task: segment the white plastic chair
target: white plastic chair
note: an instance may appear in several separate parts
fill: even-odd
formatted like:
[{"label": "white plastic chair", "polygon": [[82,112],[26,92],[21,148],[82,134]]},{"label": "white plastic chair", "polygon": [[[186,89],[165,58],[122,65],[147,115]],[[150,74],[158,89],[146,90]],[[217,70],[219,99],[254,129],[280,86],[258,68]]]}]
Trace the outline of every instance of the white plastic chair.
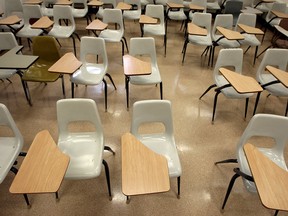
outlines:
[{"label": "white plastic chair", "polygon": [[[74,18],[83,18],[85,17],[87,22],[87,26],[89,24],[88,7],[88,1],[86,0],[72,0],[73,4],[72,5],[72,13]],[[81,7],[77,7],[78,4]]]},{"label": "white plastic chair", "polygon": [[[97,85],[103,82],[105,91],[105,109],[107,112],[107,83],[104,78],[105,75],[108,76],[113,85],[116,91],[116,87],[112,79],[111,75],[107,73],[108,65],[108,60],[106,50],[105,42],[103,38],[89,37],[85,36],[81,38],[80,49],[80,59],[83,64],[80,69],[75,72],[71,77],[71,83],[72,99],[74,96],[74,84],[79,85],[79,84],[86,85]],[[100,57],[103,61],[102,63],[94,62],[90,62],[86,59],[88,55],[94,55],[95,59]]]},{"label": "white plastic chair", "polygon": [[261,0],[251,0],[251,7],[261,11],[264,13],[266,13],[270,10],[273,3],[274,2],[268,3],[263,3],[263,1]]},{"label": "white plastic chair", "polygon": [[[74,53],[76,57],[76,48],[74,34],[78,39],[80,42],[80,38],[79,35],[75,32],[76,28],[76,26],[74,18],[72,12],[72,8],[69,6],[58,5],[54,5],[53,10],[53,16],[54,24],[52,28],[47,35],[55,37],[57,39],[69,38],[71,37],[73,41]],[[69,22],[68,25],[63,25],[59,24],[64,20]]]},{"label": "white plastic chair", "polygon": [[202,54],[201,57],[205,52],[206,51],[210,51],[209,54],[209,58],[208,62],[210,62],[212,46],[211,32],[212,14],[208,13],[203,13],[195,12],[193,16],[192,23],[196,24],[198,26],[206,29],[207,31],[207,35],[204,36],[200,35],[189,35],[188,32],[184,43],[182,54],[183,52],[182,65],[184,62],[185,56],[188,43],[190,43],[194,45],[205,46],[206,46],[206,48]]},{"label": "white plastic chair", "polygon": [[[207,0],[192,0],[191,2],[189,3],[186,3],[187,5],[188,8],[190,3],[198,6],[204,7],[204,10],[200,12],[205,13],[206,13],[207,7]],[[194,11],[190,11],[189,14],[189,20],[193,20],[193,14],[195,13]],[[198,11],[197,13],[199,13]]]},{"label": "white plastic chair", "polygon": [[39,29],[32,29],[30,23],[31,19],[37,19],[42,17],[42,12],[40,6],[41,5],[28,5],[24,4],[23,7],[24,21],[24,25],[22,29],[17,32],[16,36],[20,38],[27,38],[28,40],[29,47],[30,47],[30,43],[33,37],[41,35],[43,32],[43,30]]},{"label": "white plastic chair", "polygon": [[[166,29],[169,30],[167,29],[168,25],[168,20],[171,20],[182,21],[182,25],[187,19],[187,17],[185,13],[184,12],[184,8],[177,9],[177,10],[169,8],[170,7],[167,7],[166,12]],[[175,4],[183,5],[183,0],[168,0],[167,3],[177,3]]]},{"label": "white plastic chair", "polygon": [[[23,18],[23,9],[21,0],[5,0],[5,7],[4,16],[7,17],[12,15],[16,15],[20,18]],[[22,28],[24,24],[24,22],[22,19],[19,24],[15,24],[10,26],[16,31],[14,32],[16,32]],[[8,26],[2,25],[1,28],[2,29],[6,31],[10,31],[11,30]]]},{"label": "white plastic chair", "polygon": [[[248,50],[251,47],[255,47],[255,51],[254,56],[253,65],[255,65],[255,63],[259,46],[261,45],[261,43],[254,34],[242,33],[245,39],[243,40],[239,40],[239,43],[242,45],[248,45],[248,47],[244,53],[245,54]],[[240,14],[238,18],[237,23],[235,27],[235,32],[238,28],[238,24],[244,24],[252,27],[256,27],[256,23],[257,15],[255,14],[244,13],[240,13]]]},{"label": "white plastic chair", "polygon": [[124,0],[124,3],[132,5],[132,9],[123,11],[123,17],[125,21],[125,19],[130,20],[138,20],[140,19],[141,11],[141,1],[139,0]]},{"label": "white plastic chair", "polygon": [[116,8],[116,0],[103,0],[100,2],[103,2],[103,6],[99,7],[97,14],[96,12],[96,17],[100,19],[104,19],[103,18],[104,9],[109,7],[110,8]]},{"label": "white plastic chair", "polygon": [[128,47],[126,39],[124,36],[124,28],[122,12],[120,9],[105,9],[103,15],[103,22],[109,24],[113,24],[111,23],[117,24],[117,28],[120,28],[118,29],[106,29],[100,32],[99,37],[104,39],[107,42],[121,42],[122,44],[122,57],[124,54],[124,44],[126,47],[128,53]]},{"label": "white plastic chair", "polygon": [[[59,134],[58,145],[62,152],[70,156],[70,162],[64,178],[77,180],[80,179],[90,179],[98,177],[101,172],[101,163],[104,165],[105,169],[107,183],[110,200],[112,199],[110,185],[110,181],[109,168],[107,162],[103,159],[104,143],[103,131],[100,118],[96,104],[92,99],[64,99],[57,101],[57,117]],[[82,124],[87,123],[91,124],[91,129],[83,132],[83,125],[80,131],[73,130],[73,132],[69,130],[69,124],[78,123],[76,122],[81,122]],[[92,130],[93,125],[93,132]]]},{"label": "white plastic chair", "polygon": [[218,3],[222,1],[218,0],[207,0],[207,11],[212,12],[218,13],[221,9],[220,4],[222,3]]},{"label": "white plastic chair", "polygon": [[[276,115],[268,114],[257,114],[253,116],[242,135],[237,145],[236,154],[237,159],[230,159],[217,162],[214,164],[225,163],[229,163],[231,162],[238,163],[239,168],[234,168],[235,175],[231,179],[222,205],[222,209],[224,209],[235,181],[238,177],[242,177],[245,188],[250,192],[256,193],[257,191],[246,157],[244,152],[243,147],[251,138],[259,138],[261,137],[259,144],[263,144],[257,149],[262,153],[280,167],[285,170],[288,171],[284,157],[284,153],[285,147],[288,142],[288,136],[287,132],[288,124],[288,118]],[[265,137],[267,141],[273,140],[272,146],[268,147],[263,145]],[[277,215],[278,211],[274,214]],[[257,139],[256,140],[253,142],[257,142]]]},{"label": "white plastic chair", "polygon": [[[265,90],[269,92],[269,94],[273,95],[277,97],[288,97],[288,88],[286,88],[283,84],[279,83],[275,77],[270,73],[266,71],[266,66],[268,65],[273,66],[277,68],[282,70],[287,71],[288,61],[288,49],[271,48],[267,49],[261,62],[259,66],[256,74],[256,78],[257,80]],[[258,93],[256,100],[254,111],[254,115],[256,112],[257,106],[259,98],[261,93]],[[287,104],[285,114],[286,117],[288,110],[288,101]]]},{"label": "white plastic chair", "polygon": [[236,23],[243,7],[243,1],[235,0],[230,0],[226,1],[226,2],[224,10],[224,14],[232,14],[233,18],[233,25],[234,27]]},{"label": "white plastic chair", "polygon": [[[146,146],[157,153],[162,155],[166,157],[168,164],[169,174],[170,178],[177,177],[177,181],[178,189],[177,197],[180,198],[180,179],[182,172],[181,166],[174,137],[173,120],[172,113],[171,102],[167,100],[146,100],[144,101],[139,101],[134,103],[133,108],[131,126],[130,132],[139,140]],[[140,133],[139,128],[145,124],[148,127],[154,124],[152,123],[161,123],[164,127],[164,131],[155,131],[155,130],[151,133]]]},{"label": "white plastic chair", "polygon": [[150,4],[146,6],[145,15],[155,18],[159,20],[159,23],[155,24],[144,24],[143,29],[143,34],[147,36],[151,35],[162,36],[164,37],[164,54],[166,57],[167,38],[167,36],[165,28],[164,8],[164,6],[162,5],[154,5]]},{"label": "white plastic chair", "polygon": [[237,73],[242,74],[243,58],[243,50],[240,48],[232,48],[230,49],[221,49],[218,56],[217,61],[214,68],[213,75],[213,76],[215,83],[208,87],[206,91],[201,95],[199,99],[200,99],[211,89],[216,87],[215,92],[214,102],[213,109],[212,122],[213,124],[214,120],[216,109],[218,95],[221,93],[227,97],[227,98],[236,99],[241,99],[245,98],[246,99],[245,110],[245,119],[246,117],[249,100],[250,97],[254,95],[254,93],[241,94],[236,91],[232,86],[225,86],[229,83],[219,71],[219,68],[224,67],[233,67],[233,71]]},{"label": "white plastic chair", "polygon": [[232,30],[233,26],[233,15],[231,14],[217,14],[212,29],[211,33],[211,37],[213,42],[212,57],[212,61],[211,66],[213,66],[214,56],[216,46],[220,46],[224,48],[236,48],[240,47],[240,43],[236,40],[229,40],[225,38],[222,34],[218,33],[217,26],[223,27],[227,29]]},{"label": "white plastic chair", "polygon": [[56,2],[58,0],[43,0],[42,5],[41,3],[41,8],[43,16],[53,17],[53,6]]},{"label": "white plastic chair", "polygon": [[[22,150],[24,141],[22,136],[14,121],[12,116],[7,108],[4,104],[0,104],[0,127],[4,127],[9,129],[8,136],[4,135],[0,137],[0,184],[3,182],[9,171],[11,171],[16,174],[18,170],[13,166],[18,157]],[[10,134],[10,132],[13,132],[13,135]]]},{"label": "white plastic chair", "polygon": [[152,73],[149,75],[136,76],[132,76],[128,77],[128,80],[126,86],[126,93],[127,109],[129,106],[129,82],[134,85],[155,85],[159,84],[160,86],[160,98],[163,99],[163,90],[162,81],[160,73],[158,66],[157,61],[156,51],[154,38],[150,37],[141,37],[137,38],[131,38],[130,41],[130,50],[129,54],[136,57],[141,55],[148,56],[150,56]]}]

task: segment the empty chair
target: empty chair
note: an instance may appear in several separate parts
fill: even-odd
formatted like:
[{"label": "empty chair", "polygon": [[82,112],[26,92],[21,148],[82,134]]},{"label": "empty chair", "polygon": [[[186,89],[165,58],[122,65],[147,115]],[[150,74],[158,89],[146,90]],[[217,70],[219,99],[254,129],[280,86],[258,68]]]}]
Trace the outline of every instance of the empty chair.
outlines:
[{"label": "empty chair", "polygon": [[221,9],[220,5],[221,5],[222,0],[207,0],[207,11],[213,13],[211,12],[216,13],[218,13]]},{"label": "empty chair", "polygon": [[263,13],[267,13],[271,8],[271,6],[273,3],[274,2],[264,3],[264,1],[260,0],[250,0],[251,2],[251,7],[256,8],[258,10],[262,11]]},{"label": "empty chair", "polygon": [[86,0],[72,0],[73,4],[72,5],[72,13],[74,18],[83,18],[85,17],[87,22],[87,26],[89,24],[88,7],[88,3],[87,5],[88,1]]},{"label": "empty chair", "polygon": [[225,5],[224,14],[232,14],[233,16],[233,25],[234,27],[236,23],[239,15],[240,14],[243,7],[243,1],[228,0]]},{"label": "empty chair", "polygon": [[[134,103],[133,108],[131,124],[131,128],[130,130],[133,135],[146,146],[157,153],[162,155],[166,157],[168,165],[170,179],[177,177],[178,193],[178,198],[180,198],[180,180],[182,172],[181,166],[174,137],[173,120],[171,102],[167,100],[145,100],[143,101],[139,101]],[[149,132],[145,133],[139,132],[139,128],[144,128],[150,128]],[[155,127],[154,123],[160,123],[164,131],[159,128]]]},{"label": "empty chair", "polygon": [[249,100],[249,97],[253,96],[255,94],[251,93],[241,94],[236,91],[232,86],[225,86],[229,83],[219,71],[219,68],[224,67],[233,68],[232,70],[236,73],[242,74],[243,58],[243,51],[241,48],[237,48],[231,49],[233,48],[229,49],[221,49],[218,56],[213,72],[213,76],[215,83],[208,87],[208,89],[201,95],[199,99],[200,99],[211,89],[216,87],[215,92],[213,109],[212,122],[213,124],[216,110],[217,103],[217,99],[219,94],[222,93],[228,98],[235,99],[246,99],[245,110],[245,119],[246,117]]},{"label": "empty chair", "polygon": [[[103,129],[101,123],[100,117],[97,108],[96,103],[91,99],[64,99],[57,101],[57,118],[59,134],[58,141],[58,145],[61,151],[66,154],[69,155],[70,159],[69,165],[64,178],[77,180],[80,179],[90,179],[98,177],[101,172],[101,164],[104,165],[110,201],[112,198],[110,182],[109,168],[107,162],[103,159],[104,143]],[[78,130],[69,130],[69,125],[76,125],[81,122],[81,126],[78,126]]]},{"label": "empty chair", "polygon": [[[254,34],[243,33],[242,35],[244,36],[244,40],[239,40],[239,43],[242,45],[248,45],[248,47],[245,52],[246,53],[250,47],[255,47],[255,50],[253,64],[255,65],[256,58],[257,56],[258,48],[261,44],[261,43]],[[236,31],[237,29],[238,24],[242,24],[253,27],[256,27],[256,22],[257,16],[256,14],[242,13],[241,13],[238,18],[235,28]]]},{"label": "empty chair", "polygon": [[33,38],[33,45],[32,49],[33,55],[39,56],[39,59],[31,66],[30,66],[28,70],[24,71],[22,78],[25,88],[25,92],[28,97],[29,104],[32,105],[32,103],[27,82],[44,82],[45,84],[48,82],[54,82],[58,80],[58,78],[62,78],[62,89],[63,95],[65,95],[65,91],[63,75],[56,73],[51,73],[47,70],[61,57],[58,49],[56,39],[50,36],[38,36]]},{"label": "empty chair", "polygon": [[117,25],[117,29],[106,29],[100,32],[99,37],[104,39],[107,42],[121,42],[122,44],[122,57],[124,54],[124,44],[126,47],[128,53],[128,47],[126,39],[124,35],[124,29],[123,18],[122,13],[120,9],[105,9],[104,11],[103,18],[103,22],[109,24],[115,24]]},{"label": "empty chair", "polygon": [[43,0],[42,5],[41,3],[41,8],[43,16],[53,17],[53,6],[56,2],[58,0]]},{"label": "empty chair", "polygon": [[[7,133],[2,134],[0,138],[0,184],[3,182],[9,171],[11,171],[15,173],[16,174],[18,170],[13,166],[23,147],[24,140],[14,120],[6,106],[4,104],[0,104],[0,126],[3,127],[2,132],[6,130]],[[12,136],[11,134],[12,131]]]},{"label": "empty chair", "polygon": [[[23,8],[21,0],[5,0],[5,9],[4,13],[5,17],[12,16],[10,15],[15,15],[19,17],[19,18],[23,18]],[[24,23],[24,22],[22,19],[21,22],[18,24],[11,25],[11,28],[7,27],[9,26],[2,25],[1,28],[2,29],[6,31],[10,31],[12,27],[14,33],[21,29],[23,27]]]},{"label": "empty chair", "polygon": [[[79,70],[76,71],[71,77],[71,85],[72,97],[74,97],[74,84],[79,85],[79,84],[86,85],[97,85],[102,82],[104,83],[105,101],[105,110],[107,110],[107,83],[105,79],[104,80],[105,75],[109,77],[115,89],[117,89],[113,81],[111,76],[107,73],[108,65],[108,60],[106,50],[105,42],[103,38],[89,37],[85,36],[81,38],[80,51],[80,59],[83,63]],[[88,61],[88,54],[91,57],[93,54],[94,59],[99,58],[103,59],[101,63],[91,61]]]},{"label": "empty chair", "polygon": [[[53,10],[53,16],[54,24],[52,28],[49,32],[48,35],[54,37],[58,39],[69,38],[71,37],[73,41],[74,53],[76,57],[76,48],[74,34],[78,39],[80,42],[80,38],[78,35],[75,31],[76,30],[76,26],[72,12],[72,8],[69,6],[58,5],[54,5]],[[61,20],[66,22],[66,24],[65,25],[61,24]]]},{"label": "empty chair", "polygon": [[236,48],[240,47],[240,43],[236,40],[229,40],[225,38],[222,34],[218,33],[217,26],[223,27],[227,29],[232,30],[233,26],[233,15],[231,14],[217,14],[212,29],[211,33],[211,37],[213,42],[212,57],[212,61],[211,66],[213,66],[214,56],[216,46],[221,46],[224,48]]},{"label": "empty chair", "polygon": [[146,36],[154,35],[157,36],[163,36],[164,40],[164,54],[166,57],[167,38],[167,36],[165,26],[164,10],[164,6],[162,5],[154,5],[150,4],[146,6],[145,15],[155,18],[160,22],[156,24],[144,24],[143,29],[143,34]]},{"label": "empty chair", "polygon": [[35,29],[31,28],[31,21],[38,19],[42,17],[42,13],[41,9],[39,5],[23,5],[24,23],[23,29],[22,27],[21,30],[17,32],[16,36],[20,38],[26,38],[28,39],[29,47],[30,45],[31,39],[36,36],[38,36],[42,34],[43,32],[43,30],[39,29]]},{"label": "empty chair", "polygon": [[124,3],[132,5],[132,8],[129,10],[127,10],[123,11],[123,18],[129,20],[138,20],[140,19],[141,11],[141,1],[139,0],[124,0]]},{"label": "empty chair", "polygon": [[[208,62],[210,62],[212,47],[211,31],[212,15],[209,13],[203,13],[195,12],[193,16],[192,23],[193,23],[198,26],[206,29],[207,31],[207,35],[191,35],[188,33],[185,40],[183,48],[183,52],[182,65],[184,62],[185,56],[188,43],[190,43],[194,45],[205,46],[206,46],[207,53],[209,50],[209,58]],[[202,54],[206,51],[204,49],[204,51]]]},{"label": "empty chair", "polygon": [[[288,97],[288,88],[286,87],[280,82],[270,73],[266,71],[266,66],[271,66],[275,67],[284,71],[287,71],[288,61],[288,51],[287,49],[272,48],[268,49],[267,49],[257,71],[256,76],[257,81],[261,84],[262,87],[272,95],[278,97]],[[285,110],[285,115],[287,115],[288,109],[288,102],[287,100],[286,112]],[[256,102],[254,111],[254,115],[256,113],[257,105],[257,99]],[[258,93],[258,98],[260,97],[260,93]]]},{"label": "empty chair", "polygon": [[100,1],[103,2],[103,5],[99,7],[98,11],[95,16],[96,17],[100,19],[103,19],[103,15],[105,7],[106,8],[116,8],[116,0],[104,0]]},{"label": "empty chair", "polygon": [[167,7],[166,16],[166,29],[168,30],[167,28],[168,24],[168,20],[182,21],[182,25],[187,19],[187,17],[185,13],[184,12],[184,8],[183,1],[184,0],[168,0],[167,3],[167,4],[171,3],[173,4],[182,5],[183,7],[181,8],[173,8]]},{"label": "empty chair", "polygon": [[128,80],[126,86],[126,93],[127,109],[129,106],[129,82],[134,85],[152,85],[159,84],[160,86],[160,98],[163,99],[163,92],[162,81],[159,70],[157,62],[157,58],[156,54],[155,43],[154,39],[150,37],[146,37],[142,38],[131,38],[130,41],[130,50],[129,54],[135,57],[144,55],[145,56],[149,57],[151,61],[151,67],[152,71],[150,75],[132,76],[128,77]]},{"label": "empty chair", "polygon": [[[192,0],[190,3],[194,5],[196,5],[204,8],[204,10],[200,12],[205,13],[206,13],[207,7],[207,0]],[[192,10],[193,11],[189,11],[189,20],[193,20],[193,14],[196,13]],[[189,2],[187,6],[188,8],[189,6]]]},{"label": "empty chair", "polygon": [[[225,197],[222,207],[224,209],[235,181],[238,177],[242,177],[245,188],[250,192],[256,193],[257,191],[246,157],[243,148],[244,145],[249,142],[250,139],[254,138],[252,144],[259,146],[258,150],[267,157],[284,170],[288,171],[287,168],[284,156],[284,150],[288,140],[288,135],[286,129],[288,126],[288,121],[287,117],[280,116],[268,114],[257,114],[253,116],[242,135],[237,145],[236,152],[236,159],[220,161],[214,164],[234,162],[238,162],[238,168],[234,168],[235,175],[231,178]],[[270,147],[268,147],[264,144],[269,144]],[[274,214],[277,215],[278,211]]]}]

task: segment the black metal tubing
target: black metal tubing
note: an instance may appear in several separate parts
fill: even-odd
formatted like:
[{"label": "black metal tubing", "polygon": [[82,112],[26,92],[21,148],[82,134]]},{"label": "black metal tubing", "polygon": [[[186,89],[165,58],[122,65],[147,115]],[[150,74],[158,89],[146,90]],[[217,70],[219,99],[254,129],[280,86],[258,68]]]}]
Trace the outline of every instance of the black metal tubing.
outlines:
[{"label": "black metal tubing", "polygon": [[109,200],[112,200],[111,188],[110,183],[110,178],[109,167],[106,161],[104,160],[102,160],[102,164],[104,165],[106,178],[108,189],[109,196]]}]

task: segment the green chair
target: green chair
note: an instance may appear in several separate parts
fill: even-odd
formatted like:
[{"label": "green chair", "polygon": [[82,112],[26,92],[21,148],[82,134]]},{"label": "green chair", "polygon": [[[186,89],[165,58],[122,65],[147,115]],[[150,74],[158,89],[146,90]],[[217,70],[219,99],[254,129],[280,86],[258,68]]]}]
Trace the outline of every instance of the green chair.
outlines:
[{"label": "green chair", "polygon": [[48,36],[38,36],[33,38],[33,55],[39,56],[39,58],[33,65],[29,67],[29,69],[25,71],[22,77],[23,82],[24,80],[25,86],[25,92],[28,97],[29,104],[32,105],[28,86],[27,82],[44,82],[46,86],[47,82],[54,82],[60,78],[62,79],[62,87],[63,95],[65,95],[64,79],[62,74],[48,72],[48,69],[61,57],[59,51],[57,47],[56,40],[54,37]]}]

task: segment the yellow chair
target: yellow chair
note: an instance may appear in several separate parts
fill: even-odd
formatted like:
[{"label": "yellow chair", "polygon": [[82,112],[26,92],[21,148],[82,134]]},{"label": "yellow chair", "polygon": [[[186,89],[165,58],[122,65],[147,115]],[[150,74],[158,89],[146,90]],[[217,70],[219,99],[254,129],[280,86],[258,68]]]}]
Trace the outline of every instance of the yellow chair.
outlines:
[{"label": "yellow chair", "polygon": [[25,85],[25,91],[29,99],[29,104],[32,105],[28,86],[27,81],[32,82],[44,82],[46,86],[48,81],[49,82],[55,82],[60,76],[62,79],[62,87],[63,95],[65,95],[65,92],[63,75],[56,73],[52,73],[48,72],[48,70],[56,61],[60,59],[61,56],[57,47],[56,40],[54,37],[48,36],[38,36],[33,39],[33,55],[39,56],[39,58],[29,69],[25,71],[23,76],[22,79],[24,81]]}]

